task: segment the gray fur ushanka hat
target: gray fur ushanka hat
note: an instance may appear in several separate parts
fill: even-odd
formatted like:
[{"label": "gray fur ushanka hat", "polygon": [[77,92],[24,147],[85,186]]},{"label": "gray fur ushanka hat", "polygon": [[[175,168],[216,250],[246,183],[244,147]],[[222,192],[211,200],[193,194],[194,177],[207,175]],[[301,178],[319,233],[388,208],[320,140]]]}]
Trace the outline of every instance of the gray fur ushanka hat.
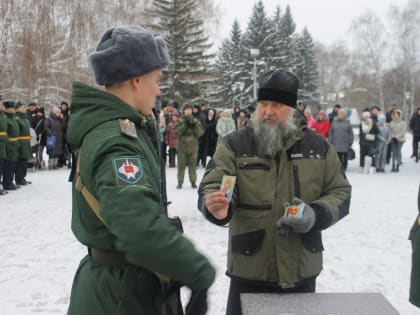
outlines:
[{"label": "gray fur ushanka hat", "polygon": [[155,70],[167,67],[169,63],[169,55],[164,41],[160,36],[155,36],[147,30],[138,26],[122,26],[107,30],[102,36],[99,42],[95,52],[90,55],[90,61],[95,75],[96,81],[99,85],[108,85],[125,81],[140,76],[144,75]]}]

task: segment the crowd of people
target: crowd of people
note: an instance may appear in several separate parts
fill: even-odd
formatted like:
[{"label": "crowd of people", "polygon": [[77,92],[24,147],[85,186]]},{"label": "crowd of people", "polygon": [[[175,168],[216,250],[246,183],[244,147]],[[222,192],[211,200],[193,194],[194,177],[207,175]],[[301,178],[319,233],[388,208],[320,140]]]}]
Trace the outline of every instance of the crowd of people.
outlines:
[{"label": "crowd of people", "polygon": [[[0,181],[4,187],[0,191],[0,195],[6,194],[8,190],[15,190],[32,182],[25,180],[28,166],[40,169],[56,169],[65,166],[71,169],[71,150],[66,141],[66,131],[70,114],[68,102],[63,101],[59,106],[53,106],[47,118],[44,107],[39,107],[34,101],[27,105],[20,101],[16,102],[0,100],[0,104],[5,108],[1,110],[0,133]],[[178,189],[182,189],[186,167],[192,188],[197,188],[197,166],[206,167],[208,161],[213,155],[217,146],[225,136],[246,126],[253,111],[252,106],[245,109],[237,105],[232,109],[210,109],[206,103],[185,104],[181,107],[176,101],[162,101],[162,109],[159,122],[160,136],[160,144],[164,160],[170,168],[178,168]],[[391,172],[399,172],[402,162],[401,151],[408,125],[402,118],[402,113],[396,104],[391,104],[388,112],[384,114],[378,106],[367,108],[362,112],[358,135],[359,141],[359,164],[361,173],[383,173],[389,163]],[[300,101],[297,106],[297,111],[305,117],[307,127],[322,135],[332,143],[336,150],[344,169],[347,170],[349,159],[354,159],[355,153],[352,147],[355,137],[349,118],[352,112],[336,104],[329,115],[321,108],[314,117],[310,108]],[[408,126],[413,135],[411,158],[418,162],[420,158],[419,148],[420,136],[420,106],[410,119]],[[47,165],[44,159],[45,150],[48,155]]]},{"label": "crowd of people", "polygon": [[247,125],[250,115],[250,110],[246,109],[242,109],[238,106],[234,107],[233,112],[229,109],[217,110],[209,107],[204,103],[185,104],[181,107],[176,101],[163,101],[159,122],[161,150],[163,153],[163,158],[170,168],[174,167],[178,167],[178,180],[177,189],[182,189],[184,181],[185,170],[188,166],[189,180],[192,188],[197,188],[197,166],[201,166],[205,168],[209,159],[213,156],[217,145],[227,135]]},{"label": "crowd of people", "polygon": [[[105,87],[101,90],[77,81],[72,84],[71,120],[67,102],[53,108],[47,118],[44,111],[32,102],[27,110],[25,103],[9,101],[0,102],[0,172],[4,190],[15,190],[21,185],[27,185],[26,170],[32,152],[30,128],[34,130],[38,145],[35,153],[41,163],[44,146],[49,156],[47,168],[54,169],[66,165],[72,168],[72,230],[77,240],[88,249],[76,271],[71,292],[68,314],[172,314],[203,315],[207,313],[207,292],[215,280],[215,270],[211,263],[163,212],[166,200],[162,187],[158,150],[169,167],[178,167],[177,188],[182,190],[186,166],[192,188],[198,188],[198,209],[209,222],[229,228],[229,245],[227,249],[227,274],[230,278],[227,315],[242,315],[240,295],[244,293],[274,293],[279,294],[315,292],[317,278],[323,268],[322,231],[337,223],[349,214],[352,188],[344,173],[354,137],[347,111],[336,105],[330,115],[321,109],[314,118],[303,103],[297,104],[299,81],[295,75],[283,69],[272,69],[260,77],[254,115],[240,108],[218,110],[209,108],[206,104],[178,104],[174,102],[163,102],[158,124],[152,114],[155,100],[160,97],[159,80],[169,63],[169,54],[163,39],[140,26],[123,26],[109,29],[102,35],[95,50],[89,57],[96,83]],[[401,148],[406,130],[401,111],[394,104],[385,116],[375,107],[364,111],[359,129],[360,168],[383,171],[388,152],[392,153],[392,171],[398,172],[401,164]],[[420,107],[410,121],[410,127],[413,131],[413,156],[418,163],[418,142],[420,135]],[[191,293],[184,312],[180,297],[180,286],[189,287]],[[412,302],[417,304],[420,290],[415,285],[410,292]],[[207,170],[198,184],[196,170],[199,164]],[[76,160],[71,164],[67,142],[77,153]],[[230,178],[232,186],[222,184]]]},{"label": "crowd of people", "polygon": [[0,95],[0,188],[0,195],[3,195],[10,191],[16,190],[32,182],[26,179],[28,167],[31,168],[43,169],[47,167],[44,161],[44,150],[46,150],[48,157],[48,169],[56,169],[65,166],[71,167],[71,161],[70,150],[67,144],[65,135],[69,117],[69,107],[67,102],[61,102],[60,107],[54,106],[46,118],[45,107],[39,107],[34,101],[27,105],[21,101],[3,100]]},{"label": "crowd of people", "polygon": [[[385,172],[385,165],[391,165],[390,172],[399,172],[402,161],[401,151],[404,143],[407,130],[407,123],[402,117],[402,112],[396,104],[391,104],[389,110],[384,114],[378,106],[364,109],[361,115],[361,122],[358,127],[359,147],[359,160],[360,172],[365,173],[381,173]],[[329,140],[334,146],[340,158],[344,169],[347,169],[349,158],[354,159],[354,150],[352,147],[354,140],[354,135],[352,126],[349,119],[352,112],[347,109],[341,108],[341,105],[336,104],[328,116],[324,110],[319,110],[317,116],[313,117],[309,108],[305,108],[305,105],[301,103],[297,108],[303,112],[307,122],[307,127],[314,130]],[[413,135],[411,156],[417,163],[420,158],[419,148],[420,136],[420,108],[419,106],[410,119],[408,126]]]}]

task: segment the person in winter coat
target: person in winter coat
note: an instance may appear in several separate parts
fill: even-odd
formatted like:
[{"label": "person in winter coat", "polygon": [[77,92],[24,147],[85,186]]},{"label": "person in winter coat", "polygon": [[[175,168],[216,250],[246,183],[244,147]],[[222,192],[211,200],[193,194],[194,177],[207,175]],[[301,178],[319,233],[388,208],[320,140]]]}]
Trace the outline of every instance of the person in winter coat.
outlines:
[{"label": "person in winter coat", "polygon": [[391,139],[391,135],[389,127],[387,123],[386,124],[386,119],[385,115],[381,114],[379,114],[377,118],[377,124],[379,131],[377,138],[378,136],[378,152],[376,158],[376,171],[380,173],[381,173],[385,172],[386,156],[387,156],[388,144],[390,143]]},{"label": "person in winter coat", "polygon": [[[385,113],[386,119],[386,121],[389,125],[392,120],[392,115],[394,110],[398,109],[398,105],[394,103],[393,103],[389,105],[389,110]],[[391,151],[392,151],[391,147],[391,143],[389,143],[388,148],[386,160],[386,164],[389,164],[391,159]]]},{"label": "person in winter coat", "polygon": [[207,157],[212,157],[215,151],[217,143],[218,136],[216,130],[216,126],[217,122],[215,116],[215,110],[211,109],[210,108],[207,112],[207,116],[204,122],[205,134],[200,138],[203,139],[204,147],[204,161],[202,161],[202,165],[204,168],[207,164]]},{"label": "person in winter coat", "polygon": [[333,108],[333,109],[329,115],[328,116],[330,124],[332,124],[333,121],[336,116],[337,118],[338,112],[341,108],[341,105],[340,104],[336,104]]},{"label": "person in winter coat", "polygon": [[48,166],[49,169],[57,169],[59,166],[58,162],[60,156],[64,155],[64,130],[62,118],[60,109],[56,106],[54,106],[52,111],[47,119],[46,119],[44,127],[46,134],[47,138],[47,143],[50,136],[51,137],[55,137],[55,143],[49,147],[48,143],[47,144],[47,154],[49,155]]},{"label": "person in winter coat", "polygon": [[66,101],[62,101],[59,108],[60,109],[62,125],[63,127],[63,154],[58,158],[58,162],[57,167],[62,167],[66,164],[70,169],[71,167],[71,150],[67,143],[66,134],[70,113],[69,106],[67,102]]},{"label": "person in winter coat", "polygon": [[[7,153],[6,148],[8,140],[7,127],[7,119],[4,113],[4,106],[2,97],[0,94],[0,184],[2,184],[3,179],[5,162],[7,158]],[[3,190],[1,185],[0,187],[0,195],[4,195],[7,194],[7,191]]]},{"label": "person in winter coat", "polygon": [[[158,154],[159,148],[155,118],[152,113],[155,98],[160,95],[158,83],[164,67],[169,64],[169,56],[163,39],[138,26],[114,27],[104,33],[90,59],[97,83],[105,86],[103,91],[78,82],[73,82],[72,97],[72,111],[67,132],[68,140],[78,155],[72,167],[73,176],[72,229],[77,239],[88,248],[88,254],[82,259],[75,276],[71,293],[68,315],[85,315],[182,314],[176,288],[177,284],[184,284],[193,291],[186,309],[186,315],[205,315],[207,308],[206,291],[214,281],[215,271],[207,259],[195,249],[194,245],[174,226],[162,212],[161,187],[161,165]],[[168,278],[172,280],[168,286]]]},{"label": "person in winter coat", "polygon": [[165,165],[167,161],[167,148],[164,137],[166,131],[167,125],[166,120],[164,116],[164,112],[160,110],[159,115],[158,125],[159,127],[159,135],[160,149],[163,161],[164,166]]},{"label": "person in winter coat", "polygon": [[353,143],[353,130],[350,123],[346,118],[345,110],[341,109],[338,112],[337,117],[335,117],[331,126],[329,134],[329,139],[332,144],[335,148],[344,169],[347,170],[348,162],[348,152],[350,148]]},{"label": "person in winter coat", "polygon": [[177,166],[175,162],[176,158],[176,154],[177,142],[176,135],[174,131],[174,126],[179,117],[179,114],[175,111],[173,111],[171,116],[171,120],[169,122],[165,131],[165,133],[164,137],[165,143],[168,148],[169,160],[169,167],[173,168]]},{"label": "person in winter coat", "polygon": [[34,129],[37,136],[38,143],[37,162],[37,166],[40,170],[41,169],[45,168],[45,164],[43,158],[43,154],[46,144],[45,119],[46,121],[45,114],[45,109],[44,107],[40,107],[37,112],[38,120],[38,121]]},{"label": "person in winter coat", "polygon": [[[215,224],[223,226],[229,223],[229,239],[227,269],[227,275],[231,277],[227,309],[227,314],[242,314],[240,299],[240,293],[282,293],[315,292],[316,279],[322,269],[322,246],[321,231],[334,224],[349,213],[351,187],[344,175],[340,161],[333,146],[323,137],[306,127],[306,120],[300,128],[293,122],[298,89],[298,80],[292,73],[276,68],[264,74],[260,79],[256,111],[247,126],[226,136],[218,146],[202,180],[198,192],[198,207],[206,219]],[[236,180],[231,200],[227,199],[226,191],[222,190],[222,180],[225,175],[235,176]],[[304,207],[303,216],[299,218],[284,216],[288,203],[300,204]]]},{"label": "person in winter coat", "polygon": [[320,134],[326,138],[329,136],[330,122],[324,110],[320,110],[313,125],[313,129]]},{"label": "person in winter coat", "polygon": [[418,215],[410,231],[409,239],[411,242],[412,248],[412,252],[411,275],[410,280],[409,301],[414,305],[420,308],[420,255],[420,184],[417,199]]},{"label": "person in winter coat", "polygon": [[419,162],[420,156],[419,150],[420,136],[420,107],[418,107],[416,111],[413,115],[410,121],[410,125],[409,126],[412,131],[413,135],[413,152],[412,156],[414,157],[416,162]]},{"label": "person in winter coat", "polygon": [[361,116],[361,122],[359,126],[360,163],[360,171],[367,173],[374,173],[373,168],[376,164],[375,165],[375,160],[377,153],[377,145],[378,141],[377,137],[379,130],[377,126],[371,118],[371,115],[369,111],[364,111]]},{"label": "person in winter coat", "polygon": [[[207,146],[206,131],[199,139],[199,148],[197,158],[197,166],[201,165],[204,169],[207,162]],[[206,129],[206,121],[208,114],[207,108],[206,104],[202,104],[199,108],[199,113],[197,117],[200,121],[203,127]]]},{"label": "person in winter coat", "polygon": [[[235,126],[237,126],[237,120],[239,116],[239,114],[241,109],[239,105],[235,105],[233,109],[233,113],[230,114],[232,114],[231,116],[235,123]],[[221,115],[223,113],[222,111]]]},{"label": "person in winter coat", "polygon": [[303,112],[307,122],[307,128],[312,129],[314,129],[314,126],[313,128],[315,121],[316,120],[312,117],[311,110],[308,108],[306,108]]},{"label": "person in winter coat", "polygon": [[6,158],[4,165],[3,181],[2,182],[4,190],[15,190],[20,188],[20,186],[15,184],[13,181],[16,169],[16,165],[19,157],[19,126],[16,119],[15,110],[14,106],[16,102],[12,101],[5,101],[4,103],[7,126]]},{"label": "person in winter coat", "polygon": [[239,113],[239,115],[236,121],[236,124],[237,130],[245,126],[246,126],[247,123],[249,119],[248,116],[248,112],[246,110],[242,109],[241,109]]},{"label": "person in winter coat", "polygon": [[16,120],[18,124],[19,128],[19,150],[18,159],[16,164],[15,179],[16,184],[20,186],[31,184],[31,181],[26,180],[28,160],[32,157],[31,140],[30,127],[30,123],[27,117],[25,104],[22,102],[18,102],[15,104],[16,114]]},{"label": "person in winter coat", "polygon": [[31,102],[28,106],[27,113],[26,111],[27,119],[28,119],[30,123],[30,127],[34,129],[38,121],[37,111],[38,109],[37,105],[35,102]]},{"label": "person in winter coat", "polygon": [[402,146],[405,141],[405,135],[407,127],[406,122],[401,118],[402,112],[399,110],[394,110],[392,116],[392,120],[390,124],[391,140],[392,165],[391,172],[399,172],[399,166],[401,165],[402,159],[401,152]]},{"label": "person in winter coat", "polygon": [[197,166],[196,162],[198,153],[199,139],[204,133],[204,128],[199,119],[193,116],[193,108],[189,103],[183,106],[183,116],[176,121],[174,127],[174,131],[177,136],[178,171],[177,178],[178,180],[177,189],[181,189],[184,181],[185,168],[188,166],[189,178],[192,188],[197,188],[196,182],[197,178],[196,168]]},{"label": "person in winter coat", "polygon": [[221,114],[220,118],[217,122],[216,129],[217,135],[218,133],[218,143],[220,143],[223,138],[224,137],[229,134],[235,131],[236,129],[235,121],[233,120],[231,112],[229,109],[224,109]]}]

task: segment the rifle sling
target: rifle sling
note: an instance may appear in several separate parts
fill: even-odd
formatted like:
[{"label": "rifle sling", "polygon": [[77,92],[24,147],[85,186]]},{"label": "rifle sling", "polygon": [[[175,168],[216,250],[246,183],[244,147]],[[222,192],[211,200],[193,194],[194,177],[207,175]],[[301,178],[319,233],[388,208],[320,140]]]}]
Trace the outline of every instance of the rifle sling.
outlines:
[{"label": "rifle sling", "polygon": [[[103,219],[100,214],[100,203],[87,188],[88,187],[84,186],[80,175],[80,167],[81,147],[78,152],[75,179],[75,189],[80,192],[88,204],[90,208],[102,223],[106,226],[106,225]],[[168,277],[155,272],[153,272],[161,281],[166,283],[171,281],[169,277]],[[92,250],[94,250],[93,247]]]},{"label": "rifle sling", "polygon": [[79,149],[77,160],[76,172],[75,177],[75,189],[80,192],[91,209],[101,222],[106,226],[106,225],[100,214],[100,203],[87,188],[83,183],[80,174],[80,163],[81,149]]}]

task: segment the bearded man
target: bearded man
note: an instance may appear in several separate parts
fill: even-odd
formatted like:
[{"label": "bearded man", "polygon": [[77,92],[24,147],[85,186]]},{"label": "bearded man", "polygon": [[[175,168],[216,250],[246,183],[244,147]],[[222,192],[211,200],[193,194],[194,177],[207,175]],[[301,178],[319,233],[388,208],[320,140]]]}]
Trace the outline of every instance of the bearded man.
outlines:
[{"label": "bearded man", "polygon": [[[256,110],[247,126],[226,136],[218,146],[199,187],[198,207],[209,222],[219,225],[229,224],[229,233],[227,275],[231,278],[227,310],[226,314],[241,314],[240,293],[281,293],[314,292],[316,279],[322,268],[322,247],[321,231],[332,225],[349,213],[351,186],[347,180],[335,149],[320,135],[306,128],[306,123],[295,112],[298,88],[298,80],[292,73],[279,69],[266,72],[259,81],[258,97]],[[222,180],[225,175],[236,176],[236,182],[231,201],[221,187]],[[285,216],[285,209],[291,204],[302,205],[303,213],[301,217]]]}]

